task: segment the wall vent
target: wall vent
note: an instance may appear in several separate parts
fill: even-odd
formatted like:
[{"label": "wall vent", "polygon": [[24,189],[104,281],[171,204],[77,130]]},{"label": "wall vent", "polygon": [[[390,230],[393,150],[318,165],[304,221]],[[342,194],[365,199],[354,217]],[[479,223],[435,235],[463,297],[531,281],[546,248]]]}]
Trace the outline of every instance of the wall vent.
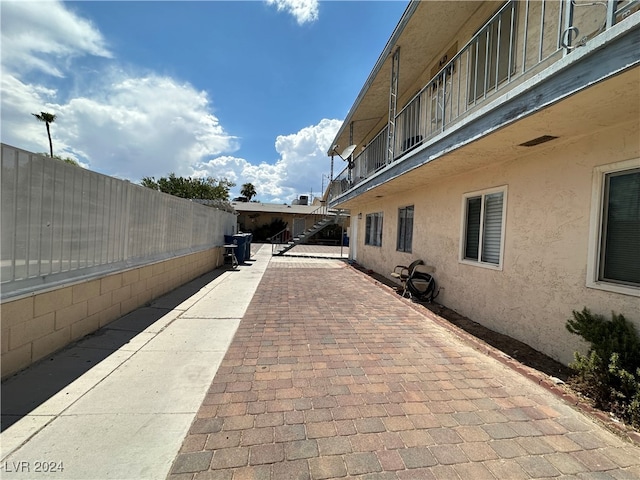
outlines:
[{"label": "wall vent", "polygon": [[539,137],[538,137],[528,141],[520,144],[519,146],[530,147],[538,145],[552,140],[557,138],[559,137],[548,135],[544,135]]}]

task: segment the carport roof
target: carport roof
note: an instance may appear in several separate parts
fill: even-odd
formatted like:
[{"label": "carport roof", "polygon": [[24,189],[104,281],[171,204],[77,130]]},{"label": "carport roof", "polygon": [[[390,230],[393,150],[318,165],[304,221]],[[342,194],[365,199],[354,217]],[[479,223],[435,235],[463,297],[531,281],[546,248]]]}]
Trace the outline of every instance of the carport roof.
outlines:
[{"label": "carport roof", "polygon": [[235,210],[241,213],[244,212],[256,212],[290,214],[310,214],[319,208],[319,205],[295,205],[275,204],[255,202],[231,202],[231,203]]}]

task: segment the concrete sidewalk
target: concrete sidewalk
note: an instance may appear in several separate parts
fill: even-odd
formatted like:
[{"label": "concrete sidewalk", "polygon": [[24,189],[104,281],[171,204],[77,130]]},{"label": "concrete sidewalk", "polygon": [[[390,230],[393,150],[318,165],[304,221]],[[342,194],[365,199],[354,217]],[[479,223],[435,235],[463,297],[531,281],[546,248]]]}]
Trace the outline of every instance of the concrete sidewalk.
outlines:
[{"label": "concrete sidewalk", "polygon": [[50,357],[6,381],[2,386],[3,431],[1,437],[2,459],[0,474],[1,478],[138,479],[158,479],[166,476],[186,434],[271,258],[270,248],[263,246],[252,259],[234,271],[222,269],[210,273],[154,301],[149,307],[138,309],[70,347]]}]

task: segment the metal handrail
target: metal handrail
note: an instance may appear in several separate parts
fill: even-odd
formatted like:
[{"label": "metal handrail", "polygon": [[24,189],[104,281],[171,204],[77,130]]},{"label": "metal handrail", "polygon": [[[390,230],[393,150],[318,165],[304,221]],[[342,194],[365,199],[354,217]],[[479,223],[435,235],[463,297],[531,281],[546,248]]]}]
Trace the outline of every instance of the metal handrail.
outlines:
[{"label": "metal handrail", "polygon": [[387,124],[353,160],[354,164],[354,170],[353,175],[355,180],[366,178],[377,171],[383,168],[387,162],[387,145],[389,128]]},{"label": "metal handrail", "polygon": [[[441,133],[459,123],[460,119],[484,105],[500,91],[512,88],[570,52],[628,16],[640,5],[640,0],[632,0],[579,3],[574,0],[546,0],[542,2],[531,0],[509,0],[490,18],[450,61],[445,64],[436,74],[395,116],[391,154],[385,151],[384,165],[371,169],[369,160],[378,148],[376,139],[387,136],[388,123],[352,162],[352,170],[346,167],[330,185],[329,201],[354,187],[390,164],[399,160],[413,149],[428,142]],[[583,37],[570,42],[571,32],[577,37],[578,26],[584,31]],[[609,7],[601,11],[598,7],[603,5]]]},{"label": "metal handrail", "polygon": [[[268,238],[272,245],[272,255],[278,249],[280,245],[287,244],[293,237],[291,233],[288,233],[290,228],[287,227]],[[311,212],[306,214],[300,218],[305,218],[305,226],[306,224],[306,219],[312,216],[326,216],[329,210],[327,206],[326,202],[322,201],[320,206]]]}]

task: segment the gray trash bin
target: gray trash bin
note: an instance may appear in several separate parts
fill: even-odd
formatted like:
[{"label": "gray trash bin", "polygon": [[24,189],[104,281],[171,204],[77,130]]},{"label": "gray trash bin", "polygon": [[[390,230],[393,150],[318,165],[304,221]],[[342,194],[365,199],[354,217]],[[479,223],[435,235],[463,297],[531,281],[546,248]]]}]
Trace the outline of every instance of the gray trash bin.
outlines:
[{"label": "gray trash bin", "polygon": [[246,255],[245,249],[246,247],[246,236],[243,234],[234,234],[233,237],[233,243],[237,245],[236,253],[236,257],[239,264],[244,263]]},{"label": "gray trash bin", "polygon": [[250,233],[245,233],[246,240],[245,247],[245,260],[250,260],[251,256],[251,250],[252,234]]}]

